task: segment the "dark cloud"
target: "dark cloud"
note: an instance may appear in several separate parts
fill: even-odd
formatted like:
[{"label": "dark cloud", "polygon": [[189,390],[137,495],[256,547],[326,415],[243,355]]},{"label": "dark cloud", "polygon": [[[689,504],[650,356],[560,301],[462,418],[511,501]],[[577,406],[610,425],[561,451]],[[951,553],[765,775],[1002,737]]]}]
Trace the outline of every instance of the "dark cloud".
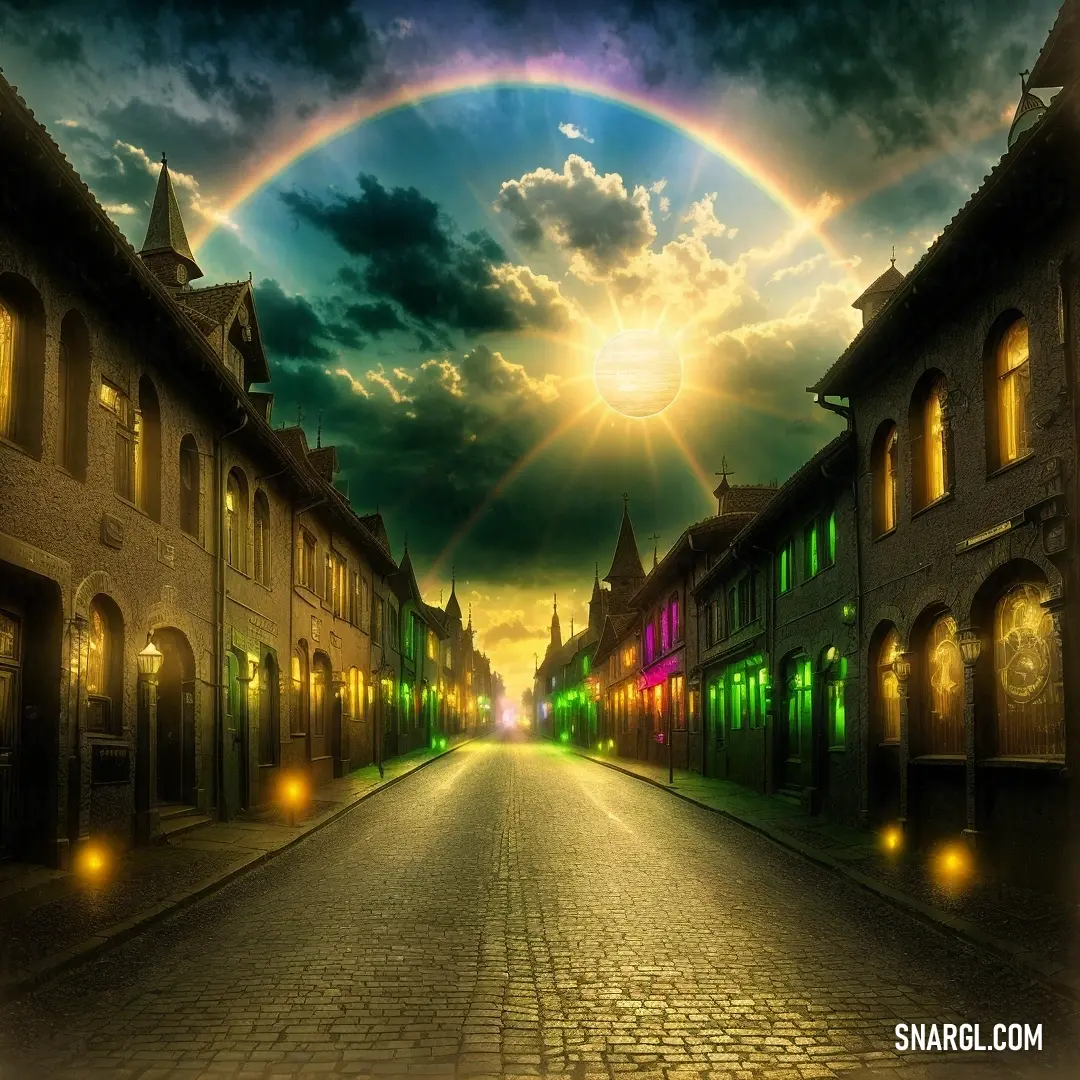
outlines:
[{"label": "dark cloud", "polygon": [[324,343],[329,334],[327,326],[308,301],[303,296],[287,296],[275,279],[265,279],[260,281],[255,291],[260,330],[267,348],[273,355],[305,360],[327,360],[331,354]]},{"label": "dark cloud", "polygon": [[244,122],[258,124],[268,120],[274,111],[275,101],[269,84],[266,80],[250,77],[239,78],[233,73],[231,61],[225,53],[219,51],[198,62],[191,62],[184,65],[184,74],[192,88],[204,101],[220,97],[237,117]]},{"label": "dark cloud", "polygon": [[365,304],[351,304],[345,309],[344,317],[360,329],[375,336],[387,331],[406,329],[397,309],[385,301]]},{"label": "dark cloud", "polygon": [[57,27],[52,27],[45,30],[35,46],[35,56],[45,64],[60,63],[67,65],[82,64],[85,60],[85,54],[82,34],[72,29]]},{"label": "dark cloud", "polygon": [[0,0],[0,15],[38,18],[45,13],[57,13],[86,25],[126,30],[138,40],[137,52],[147,61],[195,61],[216,66],[240,52],[263,63],[269,59],[286,68],[324,79],[332,93],[345,93],[360,86],[373,67],[373,43],[364,17],[352,0],[308,0],[304,3],[267,4],[264,0],[170,0],[166,4],[137,0],[100,0],[91,6],[78,0]]},{"label": "dark cloud", "polygon": [[358,179],[359,194],[335,194],[329,202],[302,191],[285,192],[280,197],[298,218],[326,233],[347,253],[357,257],[357,264],[342,267],[338,280],[384,306],[365,314],[385,320],[393,304],[436,336],[447,329],[475,333],[518,330],[530,325],[558,325],[569,319],[569,309],[555,285],[523,268],[508,267],[506,252],[483,230],[460,235],[436,204],[414,188],[384,188],[375,177],[361,173]]}]

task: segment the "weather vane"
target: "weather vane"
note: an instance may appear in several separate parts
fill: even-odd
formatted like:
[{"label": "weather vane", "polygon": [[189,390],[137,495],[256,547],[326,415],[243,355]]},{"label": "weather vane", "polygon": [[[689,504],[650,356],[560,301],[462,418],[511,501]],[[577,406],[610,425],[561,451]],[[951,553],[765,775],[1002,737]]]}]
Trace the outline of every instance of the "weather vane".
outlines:
[{"label": "weather vane", "polygon": [[721,467],[721,471],[715,473],[715,475],[721,476],[722,480],[726,480],[729,475],[734,475],[734,471],[729,469],[726,459],[726,455],[722,457]]}]

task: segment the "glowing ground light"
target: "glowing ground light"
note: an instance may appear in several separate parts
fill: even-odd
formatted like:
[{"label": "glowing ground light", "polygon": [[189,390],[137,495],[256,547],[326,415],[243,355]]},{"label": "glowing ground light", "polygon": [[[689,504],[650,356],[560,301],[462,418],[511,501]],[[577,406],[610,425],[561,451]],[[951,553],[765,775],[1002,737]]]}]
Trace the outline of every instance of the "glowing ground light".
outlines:
[{"label": "glowing ground light", "polygon": [[965,845],[958,843],[951,843],[939,849],[934,859],[935,876],[940,885],[954,889],[963,886],[970,878],[974,869],[971,853]]},{"label": "glowing ground light", "polygon": [[627,417],[643,418],[659,414],[676,399],[682,385],[682,365],[673,344],[651,331],[639,329],[624,331],[608,340],[597,355],[594,368],[594,379],[599,394],[612,409]]},{"label": "glowing ground light", "polygon": [[903,843],[903,834],[901,829],[896,826],[890,826],[883,830],[881,837],[881,844],[885,851],[889,853],[895,853],[901,850]]},{"label": "glowing ground light", "polygon": [[108,852],[98,844],[87,844],[79,853],[76,860],[76,872],[78,876],[89,882],[100,882],[108,871],[110,863]]},{"label": "glowing ground light", "polygon": [[564,731],[560,734],[560,741],[564,743],[569,742],[569,736],[568,732]]}]

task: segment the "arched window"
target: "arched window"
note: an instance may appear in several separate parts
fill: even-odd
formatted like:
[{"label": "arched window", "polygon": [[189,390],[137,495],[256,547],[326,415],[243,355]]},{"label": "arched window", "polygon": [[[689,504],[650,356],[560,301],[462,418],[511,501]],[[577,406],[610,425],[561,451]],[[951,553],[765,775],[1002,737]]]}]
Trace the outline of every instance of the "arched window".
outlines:
[{"label": "arched window", "polygon": [[947,393],[947,385],[944,375],[932,371],[921,379],[913,395],[909,417],[912,463],[912,488],[913,510],[917,511],[944,497],[950,491],[949,466],[944,418],[944,404]]},{"label": "arched window", "polygon": [[877,721],[881,739],[885,743],[898,743],[900,738],[900,700],[899,681],[894,669],[894,663],[901,654],[900,641],[898,631],[892,627],[881,642],[876,659],[877,685]]},{"label": "arched window", "polygon": [[136,420],[135,455],[136,506],[154,520],[160,521],[160,456],[161,444],[160,413],[157,394],[149,377],[144,375],[139,381],[139,408]]},{"label": "arched window", "polygon": [[670,646],[670,633],[669,612],[666,606],[661,609],[660,617],[661,629],[660,633],[661,647],[661,652],[666,652]]},{"label": "arched window", "polygon": [[260,720],[259,725],[259,765],[274,765],[279,764],[280,746],[279,692],[277,663],[272,653],[265,651],[261,667],[259,685]]},{"label": "arched window", "polygon": [[99,594],[93,598],[89,608],[85,689],[87,696],[87,727],[88,731],[120,735],[123,731],[123,685],[124,633],[122,617],[115,603],[109,597]]},{"label": "arched window", "polygon": [[25,279],[13,273],[2,273],[0,277],[0,436],[17,444],[37,459],[41,457],[45,356],[44,308],[38,291]]},{"label": "arched window", "polygon": [[879,536],[890,532],[896,527],[898,510],[898,433],[895,423],[888,421],[880,426],[874,441],[872,456],[873,483],[874,533]]},{"label": "arched window", "polygon": [[1001,335],[988,368],[987,413],[989,464],[991,469],[1000,468],[1025,457],[1031,452],[1029,404],[1030,386],[1029,337],[1027,320],[1019,316],[1009,324]]},{"label": "arched window", "polygon": [[680,641],[682,634],[679,607],[679,599],[677,594],[673,594],[670,601],[671,638],[673,642]]},{"label": "arched window", "polygon": [[[79,481],[85,481],[87,464],[87,434],[90,369],[89,341],[85,323],[78,312],[70,311],[61,323],[61,337],[59,349],[59,412],[57,430],[57,463]],[[0,339],[4,333],[0,327]]]},{"label": "arched window", "polygon": [[181,440],[179,456],[180,502],[179,511],[180,527],[183,532],[194,537],[199,537],[200,496],[200,460],[198,448],[194,438],[191,434],[186,434]]},{"label": "arched window", "polygon": [[1064,702],[1062,687],[1060,643],[1055,632],[1052,615],[1042,605],[1045,595],[1044,587],[1028,582],[1012,585],[996,603],[994,618],[994,645],[996,756],[1063,758],[1065,751]]},{"label": "arched window", "polygon": [[266,586],[270,586],[270,518],[268,500],[264,491],[259,490],[255,492],[254,503],[254,574],[256,581]]},{"label": "arched window", "polygon": [[846,743],[846,696],[847,660],[834,645],[823,651],[821,662],[825,677],[825,706],[827,738],[831,748],[843,748]]},{"label": "arched window", "polygon": [[[325,655],[317,653],[314,661],[311,694],[311,737],[321,739],[325,736],[328,726],[328,716],[330,704],[331,678],[330,664]],[[313,751],[313,756],[321,756],[321,751],[318,755]]]},{"label": "arched window", "polygon": [[956,621],[948,612],[935,617],[928,630],[925,641],[921,691],[923,696],[921,703],[922,724],[917,752],[931,754],[962,754],[964,750],[964,675],[962,658],[958,646]]},{"label": "arched window", "polygon": [[242,572],[246,572],[247,534],[247,520],[248,504],[246,479],[242,471],[234,468],[228,474],[225,499],[225,545],[226,557],[229,565]]}]

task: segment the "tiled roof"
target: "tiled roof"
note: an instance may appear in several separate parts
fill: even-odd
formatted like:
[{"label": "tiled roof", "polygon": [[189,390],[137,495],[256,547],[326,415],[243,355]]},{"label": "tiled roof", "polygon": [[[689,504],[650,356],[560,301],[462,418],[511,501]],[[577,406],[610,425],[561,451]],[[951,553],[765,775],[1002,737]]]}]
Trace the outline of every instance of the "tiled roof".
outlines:
[{"label": "tiled roof", "polygon": [[620,531],[610,569],[604,580],[610,583],[619,580],[645,578],[633,528],[627,508],[624,507]]},{"label": "tiled roof", "polygon": [[1064,0],[1059,10],[1054,23],[1031,71],[1028,85],[1036,87],[1050,87],[1064,85],[1065,77],[1074,67],[1080,41],[1080,2],[1076,0]]},{"label": "tiled roof", "polygon": [[852,307],[859,308],[863,306],[863,301],[877,295],[891,293],[903,283],[904,275],[896,269],[894,263],[883,273],[853,302]]},{"label": "tiled roof", "polygon": [[182,305],[193,309],[212,320],[217,327],[223,324],[234,311],[241,295],[250,289],[250,283],[246,281],[239,281],[190,290],[180,293],[177,298]]},{"label": "tiled roof", "polygon": [[195,261],[189,245],[167,165],[163,158],[145,240],[141,253],[145,255],[172,252],[185,261],[193,278],[201,277],[202,273]]}]

